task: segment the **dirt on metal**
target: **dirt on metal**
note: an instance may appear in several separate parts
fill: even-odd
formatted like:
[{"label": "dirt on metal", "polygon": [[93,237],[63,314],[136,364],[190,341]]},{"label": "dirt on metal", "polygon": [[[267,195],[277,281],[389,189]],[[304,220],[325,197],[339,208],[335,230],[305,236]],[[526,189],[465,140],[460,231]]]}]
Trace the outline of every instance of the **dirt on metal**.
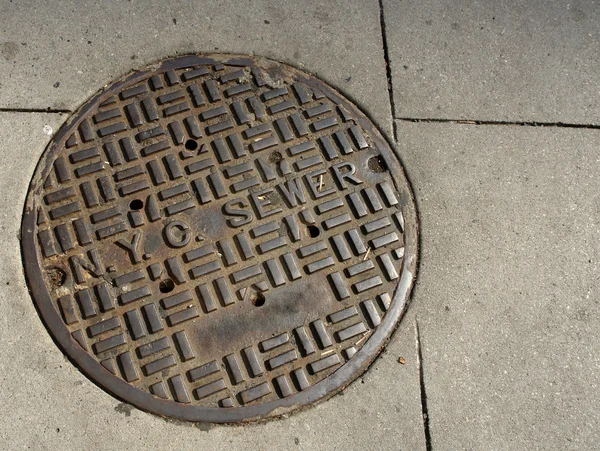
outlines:
[{"label": "dirt on metal", "polygon": [[243,422],[281,415],[331,396],[363,372],[380,351],[405,311],[416,271],[417,251],[417,219],[413,197],[398,159],[371,121],[343,96],[310,74],[266,59],[229,55],[193,55],[162,61],[112,83],[89,100],[59,129],[41,158],[29,188],[21,231],[25,271],[32,297],[50,333],[62,349],[89,378],[115,396],[146,411],[187,421]]}]

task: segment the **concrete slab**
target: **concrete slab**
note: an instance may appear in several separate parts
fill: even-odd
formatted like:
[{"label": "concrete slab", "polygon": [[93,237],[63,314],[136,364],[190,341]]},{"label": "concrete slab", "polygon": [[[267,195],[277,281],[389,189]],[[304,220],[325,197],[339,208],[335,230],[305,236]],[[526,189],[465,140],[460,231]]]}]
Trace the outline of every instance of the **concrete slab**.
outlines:
[{"label": "concrete slab", "polygon": [[[169,422],[123,404],[94,385],[69,362],[53,342],[38,316],[27,291],[23,275],[18,237],[22,208],[28,184],[40,154],[50,138],[47,133],[57,129],[67,116],[55,114],[0,113],[0,154],[3,158],[0,173],[0,240],[4,243],[0,269],[0,303],[4,307],[0,319],[0,406],[0,449],[224,449],[229,446],[237,450],[307,449],[342,450],[348,449],[425,450],[415,343],[414,318],[407,317],[382,355],[364,376],[331,400],[282,420],[243,427],[230,427]],[[406,364],[398,363],[398,357],[404,357]]]},{"label": "concrete slab", "polygon": [[73,110],[104,85],[133,69],[170,55],[200,52],[253,53],[292,64],[313,72],[346,93],[368,111],[386,132],[391,132],[391,123],[377,0],[358,2],[339,0],[318,3],[309,1],[277,2],[259,0],[242,3],[234,0],[189,1],[112,1],[108,4],[89,1],[52,0],[41,4],[34,2],[1,2],[0,10],[0,108],[49,108]]},{"label": "concrete slab", "polygon": [[595,449],[600,439],[600,360],[598,356],[600,317],[600,240],[600,196],[598,192],[600,133],[596,130],[530,127],[398,123],[400,150],[411,177],[420,208],[422,231],[422,260],[413,306],[419,322],[423,354],[423,367],[433,449],[503,450],[528,449]]},{"label": "concrete slab", "polygon": [[593,1],[551,2],[543,0],[525,1],[458,0],[453,2],[405,0],[383,0],[397,117],[517,121],[562,122],[600,125],[600,5]]}]

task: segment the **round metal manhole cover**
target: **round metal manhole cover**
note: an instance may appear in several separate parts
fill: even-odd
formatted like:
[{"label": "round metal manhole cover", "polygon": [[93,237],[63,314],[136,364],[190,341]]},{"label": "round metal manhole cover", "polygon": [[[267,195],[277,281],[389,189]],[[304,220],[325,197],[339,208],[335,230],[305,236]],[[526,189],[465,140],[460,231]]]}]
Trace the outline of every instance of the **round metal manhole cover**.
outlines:
[{"label": "round metal manhole cover", "polygon": [[43,154],[30,186],[22,226],[22,242],[26,277],[39,313],[58,344],[89,378],[112,394],[144,410],[189,421],[233,422],[276,416],[329,397],[361,374],[379,353],[404,312],[415,274],[417,251],[417,219],[413,198],[399,161],[370,120],[339,93],[305,72],[268,60],[228,55],[172,58],[133,73],[100,91],[63,125]]}]

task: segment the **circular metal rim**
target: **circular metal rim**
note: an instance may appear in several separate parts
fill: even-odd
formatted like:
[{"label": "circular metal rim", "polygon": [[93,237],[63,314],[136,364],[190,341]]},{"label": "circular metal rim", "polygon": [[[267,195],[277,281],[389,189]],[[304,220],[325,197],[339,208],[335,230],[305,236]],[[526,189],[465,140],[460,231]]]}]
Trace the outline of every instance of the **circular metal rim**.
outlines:
[{"label": "circular metal rim", "polygon": [[[189,422],[231,423],[257,421],[275,418],[325,400],[339,392],[367,370],[383,350],[405,313],[416,278],[419,247],[419,224],[414,194],[399,157],[366,113],[332,87],[313,75],[284,63],[261,57],[242,55],[203,53],[164,59],[131,72],[99,90],[86,101],[67,119],[42,153],[34,171],[25,202],[21,227],[21,247],[25,279],[40,318],[63,353],[94,383],[110,394],[144,411]],[[405,257],[403,261],[401,276],[394,293],[391,305],[380,325],[352,358],[329,376],[307,389],[289,397],[257,405],[228,409],[187,405],[156,397],[129,384],[106,370],[72,339],[58,313],[52,306],[50,297],[43,282],[41,267],[35,245],[35,194],[41,190],[46,174],[39,174],[44,167],[50,170],[52,161],[61,148],[58,144],[70,135],[72,125],[102,102],[102,96],[125,85],[142,79],[152,72],[171,69],[180,69],[199,64],[254,65],[259,61],[281,66],[309,86],[316,87],[330,99],[356,113],[361,126],[368,129],[375,144],[380,148],[385,148],[394,159],[390,172],[393,179],[398,177],[406,182],[409,196],[408,209],[414,219],[414,228],[405,228]]]}]

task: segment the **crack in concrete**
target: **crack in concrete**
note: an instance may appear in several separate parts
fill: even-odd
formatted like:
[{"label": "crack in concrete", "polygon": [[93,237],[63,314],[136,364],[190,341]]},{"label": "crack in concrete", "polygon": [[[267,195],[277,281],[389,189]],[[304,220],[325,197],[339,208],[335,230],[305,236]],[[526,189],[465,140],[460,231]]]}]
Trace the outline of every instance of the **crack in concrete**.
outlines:
[{"label": "crack in concrete", "polygon": [[415,317],[416,342],[417,352],[417,364],[419,377],[421,400],[423,423],[425,438],[426,451],[432,451],[431,437],[429,423],[429,417],[427,403],[427,397],[425,389],[425,384],[423,370],[423,360],[419,327],[417,318]]},{"label": "crack in concrete", "polygon": [[579,124],[560,122],[548,122],[526,121],[505,121],[483,120],[459,119],[424,118],[395,117],[394,119],[398,121],[417,123],[449,123],[463,125],[498,125],[511,126],[546,127],[569,128],[574,128],[600,130],[600,125],[590,124]]},{"label": "crack in concrete", "polygon": [[393,92],[393,88],[391,68],[390,64],[385,21],[384,14],[383,0],[379,0],[379,11],[380,25],[382,36],[382,42],[385,64],[386,68],[387,86],[390,104],[392,120],[392,128],[394,141],[397,142],[397,129],[395,121],[394,121],[396,114]]}]

